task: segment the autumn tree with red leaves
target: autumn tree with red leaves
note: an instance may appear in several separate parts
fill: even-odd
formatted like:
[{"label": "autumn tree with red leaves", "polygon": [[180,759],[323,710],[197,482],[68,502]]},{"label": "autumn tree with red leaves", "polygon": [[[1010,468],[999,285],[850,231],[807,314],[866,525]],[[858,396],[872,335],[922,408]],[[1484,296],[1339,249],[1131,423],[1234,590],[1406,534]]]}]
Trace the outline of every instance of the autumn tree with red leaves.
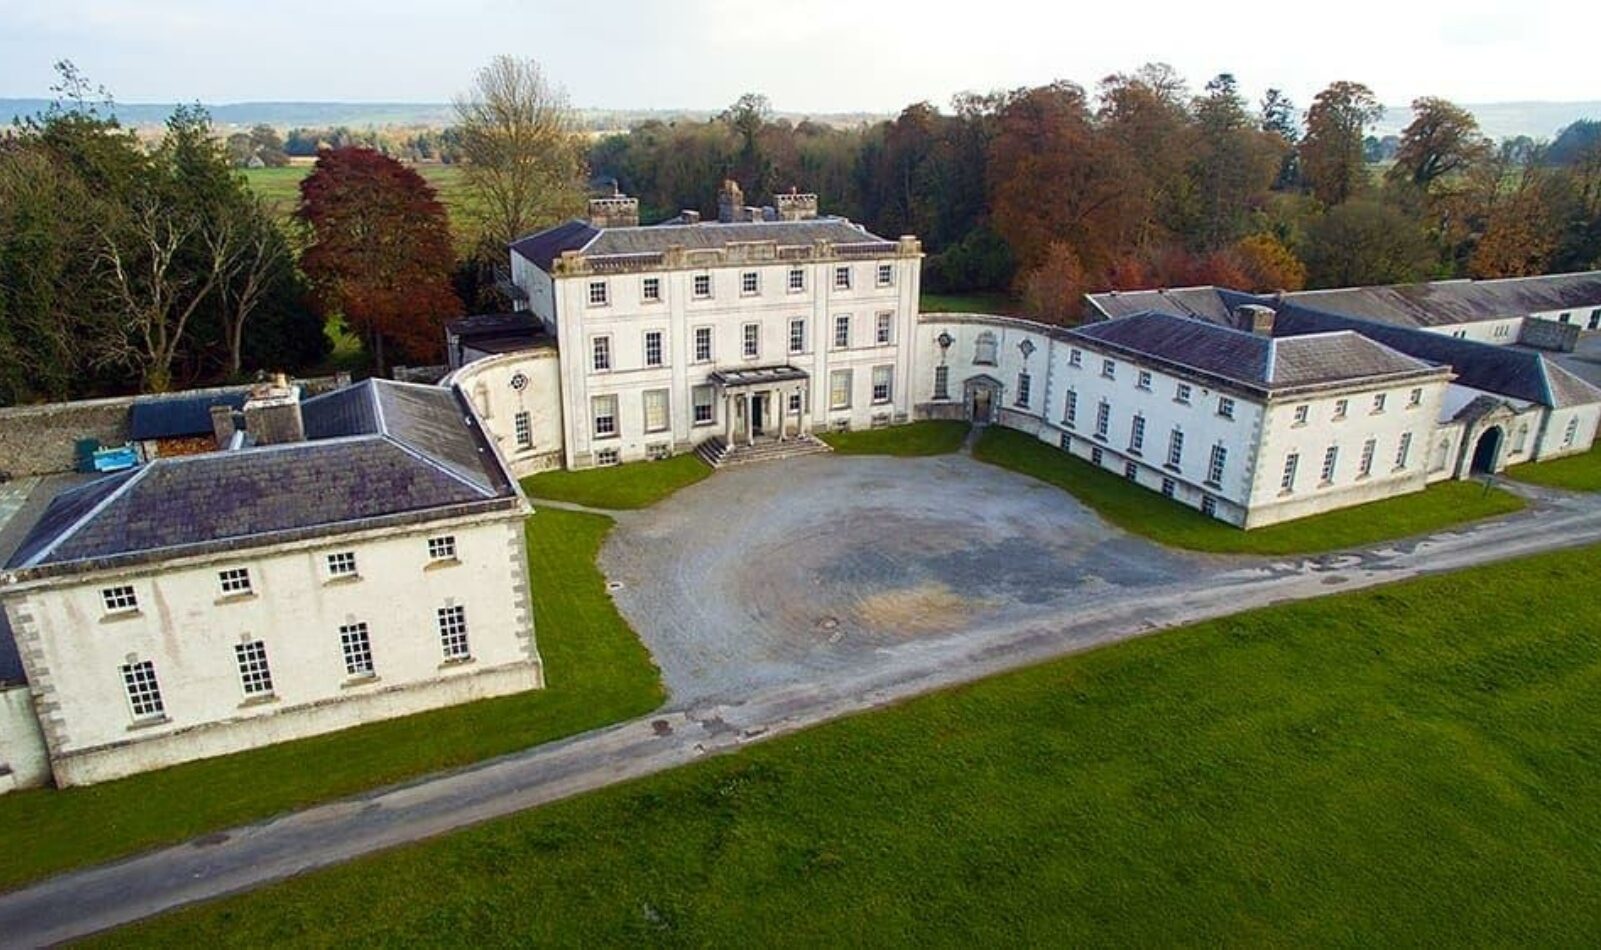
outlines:
[{"label": "autumn tree with red leaves", "polygon": [[441,357],[444,323],[462,314],[462,306],[449,281],[455,261],[447,215],[433,188],[412,169],[369,148],[348,147],[320,152],[314,170],[300,184],[301,199],[296,216],[308,226],[308,239],[300,264],[312,284],[314,301],[324,315],[338,313],[366,342],[380,376],[387,372],[386,354],[391,350],[410,360],[433,362]]}]

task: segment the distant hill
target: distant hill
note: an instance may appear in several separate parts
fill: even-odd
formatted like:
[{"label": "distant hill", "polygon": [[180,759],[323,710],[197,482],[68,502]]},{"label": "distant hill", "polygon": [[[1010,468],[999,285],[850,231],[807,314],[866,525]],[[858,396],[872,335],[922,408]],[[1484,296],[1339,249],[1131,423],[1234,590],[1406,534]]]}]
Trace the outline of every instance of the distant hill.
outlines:
[{"label": "distant hill", "polygon": [[[213,119],[220,127],[246,127],[260,123],[286,128],[297,126],[316,127],[345,125],[354,128],[393,126],[443,127],[452,120],[452,107],[447,103],[262,102],[244,102],[209,105]],[[1580,118],[1601,120],[1601,101],[1575,102],[1510,102],[1465,105],[1478,119],[1485,133],[1495,139],[1524,135],[1551,140],[1564,127]],[[582,125],[591,130],[620,130],[651,120],[703,121],[715,114],[715,110],[620,110],[578,109]],[[125,125],[140,127],[160,126],[173,111],[173,103],[118,103],[114,111]],[[844,128],[892,116],[863,112],[827,114],[778,113],[779,117],[797,121],[804,118]],[[50,105],[46,99],[0,99],[0,122],[9,123],[13,118],[35,114]],[[1398,134],[1411,119],[1407,106],[1391,106],[1376,125],[1375,135]]]},{"label": "distant hill", "polygon": [[[343,126],[358,128],[390,126],[444,127],[454,119],[450,103],[256,102],[206,105],[218,127],[246,127],[263,123],[281,128]],[[677,120],[703,121],[716,114],[716,110],[623,110],[577,109],[582,126],[592,130],[620,130],[650,120],[672,121]],[[162,125],[175,107],[169,103],[117,103],[113,111],[124,126],[153,127]],[[865,112],[817,115],[778,112],[778,116],[796,121],[805,118],[831,125],[848,127],[889,117]],[[0,98],[0,124],[41,112],[49,106],[49,99]]]}]

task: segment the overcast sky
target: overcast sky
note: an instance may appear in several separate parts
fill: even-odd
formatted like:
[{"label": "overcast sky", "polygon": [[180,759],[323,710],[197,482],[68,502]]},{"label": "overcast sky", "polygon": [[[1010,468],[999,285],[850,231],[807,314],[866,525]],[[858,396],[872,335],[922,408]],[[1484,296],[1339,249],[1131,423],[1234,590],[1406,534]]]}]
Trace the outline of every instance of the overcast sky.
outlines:
[{"label": "overcast sky", "polygon": [[1299,105],[1335,78],[1364,81],[1389,105],[1430,93],[1463,102],[1601,99],[1601,72],[1595,61],[1601,2],[1541,0],[1424,2],[1218,3],[1115,0],[1081,6],[1068,0],[970,0],[958,4],[929,0],[623,0],[576,2],[565,0],[271,0],[0,0],[0,97],[46,96],[55,59],[68,58],[124,102],[307,100],[330,101],[444,101],[467,85],[474,69],[497,52],[533,57],[569,92],[575,107],[720,109],[745,91],[764,92],[781,112],[893,112],[918,99],[945,105],[955,91],[1018,87],[1064,78],[1092,87],[1102,76],[1150,61],[1170,62],[1197,88],[1218,71],[1233,71],[1252,99],[1270,84],[1285,88]]}]

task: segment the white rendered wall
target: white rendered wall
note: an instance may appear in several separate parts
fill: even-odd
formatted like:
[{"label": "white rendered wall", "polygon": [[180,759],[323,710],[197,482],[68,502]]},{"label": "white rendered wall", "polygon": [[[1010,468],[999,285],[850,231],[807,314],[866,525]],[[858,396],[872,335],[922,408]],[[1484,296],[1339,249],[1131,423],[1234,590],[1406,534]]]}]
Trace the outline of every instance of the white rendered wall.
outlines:
[{"label": "white rendered wall", "polygon": [[[649,446],[666,443],[679,452],[726,431],[725,406],[716,400],[712,424],[692,424],[692,391],[715,371],[789,365],[810,375],[805,421],[817,432],[841,422],[853,428],[868,428],[880,414],[903,422],[911,413],[907,382],[913,371],[912,348],[903,345],[914,333],[920,277],[920,256],[892,256],[795,262],[746,262],[635,273],[562,275],[554,280],[558,320],[567,465],[576,469],[589,466],[600,449],[617,449],[622,462],[646,458]],[[611,438],[594,437],[592,399],[604,395],[617,396],[619,435]],[[663,431],[645,432],[644,394],[654,389],[668,392],[670,427]],[[831,371],[852,370],[850,406],[835,410],[829,405]],[[872,402],[872,370],[878,366],[894,367],[891,401],[880,405]],[[645,366],[645,334],[652,331],[663,333],[664,366]],[[712,330],[712,360],[695,361],[694,336],[701,326]],[[609,337],[612,369],[598,372],[593,367],[594,340]],[[805,319],[805,347],[797,353],[789,349],[790,320]],[[834,319],[850,316],[849,346],[834,347]],[[758,326],[759,347],[755,356],[744,356],[743,335],[746,324]],[[881,346],[875,339],[877,315],[891,314],[891,341]],[[661,280],[661,301],[644,301],[641,284],[648,277]],[[712,296],[696,299],[692,287],[697,274],[711,277]],[[589,304],[589,284],[605,281],[607,304]],[[804,270],[806,287],[798,292],[787,289],[790,269]],[[836,267],[851,268],[851,289],[834,288]],[[742,274],[758,274],[758,293],[742,293]],[[892,266],[891,283],[881,287],[876,279],[879,264]]]},{"label": "white rendered wall", "polygon": [[1459,338],[1498,345],[1517,344],[1524,317],[1511,317],[1511,318],[1427,327],[1428,331]]},{"label": "white rendered wall", "polygon": [[[458,385],[473,407],[485,432],[489,433],[514,476],[519,478],[562,465],[563,440],[560,363],[558,350],[548,347],[498,355],[472,362],[446,377],[440,385]],[[525,446],[517,440],[516,419],[519,412],[528,413],[531,442]],[[520,389],[513,386],[513,380],[520,374],[525,383]]]},{"label": "white rendered wall", "polygon": [[[58,784],[85,783],[493,694],[542,686],[541,666],[532,634],[522,511],[437,522],[430,526],[303,543],[221,559],[182,561],[17,587],[6,603],[35,693]],[[159,681],[167,719],[153,724],[134,720],[119,669],[131,660],[151,660]],[[234,647],[245,639],[265,642],[274,688],[267,702],[244,695]],[[471,662],[446,662],[435,611],[456,603],[466,608]],[[376,677],[347,676],[340,643],[341,624],[368,623]],[[107,615],[99,591],[115,584],[132,584],[140,605],[133,615]],[[228,567],[249,567],[254,594],[240,598],[221,595],[217,572]],[[326,554],[354,550],[359,574],[356,579],[328,577]],[[451,563],[430,562],[426,539],[443,534],[455,536],[458,557]]]},{"label": "white rendered wall", "polygon": [[48,783],[51,776],[47,749],[34,709],[31,693],[27,686],[0,689],[0,793],[20,788],[38,787]]}]

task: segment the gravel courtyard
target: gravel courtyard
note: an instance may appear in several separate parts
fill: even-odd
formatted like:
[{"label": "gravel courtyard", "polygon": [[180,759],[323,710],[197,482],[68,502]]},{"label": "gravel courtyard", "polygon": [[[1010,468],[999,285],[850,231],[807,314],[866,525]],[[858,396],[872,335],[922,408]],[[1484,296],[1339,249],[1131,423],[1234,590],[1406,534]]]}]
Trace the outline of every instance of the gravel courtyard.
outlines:
[{"label": "gravel courtyard", "polygon": [[710,700],[736,701],[763,687],[805,684],[894,662],[896,654],[997,624],[1012,623],[1175,580],[1217,564],[1215,559],[1172,552],[1120,531],[1055,487],[955,454],[928,458],[818,456],[725,470],[645,511],[623,513],[599,560],[620,608],[661,664],[675,706]]}]

